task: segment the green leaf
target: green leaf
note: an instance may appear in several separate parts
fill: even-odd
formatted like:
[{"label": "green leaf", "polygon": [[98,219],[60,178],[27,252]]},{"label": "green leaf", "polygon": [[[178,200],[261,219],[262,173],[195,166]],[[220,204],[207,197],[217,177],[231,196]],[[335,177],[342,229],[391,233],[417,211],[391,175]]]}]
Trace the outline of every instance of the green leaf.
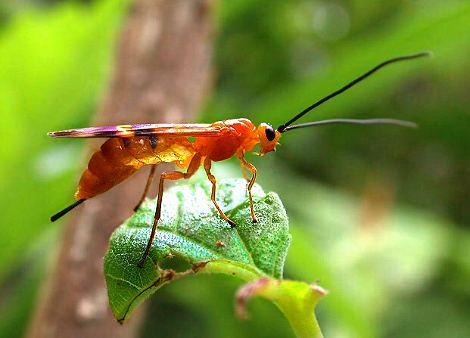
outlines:
[{"label": "green leaf", "polygon": [[[218,185],[217,198],[220,205],[230,218],[236,222],[237,228],[232,228],[220,218],[210,200],[211,185],[207,182],[193,181],[189,184],[176,186],[165,192],[163,200],[162,213],[157,232],[150,254],[143,268],[138,268],[138,263],[141,258],[149,237],[155,208],[155,201],[148,200],[134,215],[116,230],[111,239],[109,250],[105,258],[104,268],[110,304],[114,315],[121,322],[128,318],[136,306],[166,283],[198,272],[213,273],[222,273],[238,277],[246,281],[250,281],[264,277],[282,278],[283,267],[291,237],[288,231],[288,220],[283,206],[276,193],[266,193],[258,186],[253,187],[253,193],[258,223],[253,224],[250,215],[249,205],[246,195],[246,184],[245,180],[236,180],[222,180]],[[174,261],[190,263],[181,273],[164,266]]]}]

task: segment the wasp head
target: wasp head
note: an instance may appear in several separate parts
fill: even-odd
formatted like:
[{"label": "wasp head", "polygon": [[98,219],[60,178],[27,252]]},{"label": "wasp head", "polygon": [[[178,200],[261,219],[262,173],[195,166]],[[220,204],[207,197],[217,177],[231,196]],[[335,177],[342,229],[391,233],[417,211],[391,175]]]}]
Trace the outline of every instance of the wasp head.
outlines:
[{"label": "wasp head", "polygon": [[277,145],[278,145],[278,141],[281,135],[281,133],[273,128],[270,124],[262,123],[258,126],[257,130],[260,143],[260,150],[259,155],[262,156],[267,153],[275,150]]}]

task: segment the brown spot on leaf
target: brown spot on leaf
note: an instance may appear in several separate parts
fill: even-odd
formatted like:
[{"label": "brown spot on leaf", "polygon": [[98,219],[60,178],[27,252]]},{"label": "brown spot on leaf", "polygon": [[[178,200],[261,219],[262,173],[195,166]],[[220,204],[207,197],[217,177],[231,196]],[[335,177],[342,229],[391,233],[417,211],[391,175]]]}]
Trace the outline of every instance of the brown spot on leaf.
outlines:
[{"label": "brown spot on leaf", "polygon": [[193,271],[196,273],[201,270],[206,266],[208,262],[199,262],[194,264],[193,263],[192,270]]}]

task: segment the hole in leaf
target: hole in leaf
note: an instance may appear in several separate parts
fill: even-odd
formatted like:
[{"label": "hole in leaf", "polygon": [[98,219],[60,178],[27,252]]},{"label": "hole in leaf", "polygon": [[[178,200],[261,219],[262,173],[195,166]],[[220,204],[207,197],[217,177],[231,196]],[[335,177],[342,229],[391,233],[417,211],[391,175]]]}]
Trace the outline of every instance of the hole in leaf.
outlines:
[{"label": "hole in leaf", "polygon": [[160,267],[163,269],[171,269],[177,272],[183,272],[188,270],[192,267],[190,263],[182,257],[174,255],[174,256],[163,259],[160,263]]}]

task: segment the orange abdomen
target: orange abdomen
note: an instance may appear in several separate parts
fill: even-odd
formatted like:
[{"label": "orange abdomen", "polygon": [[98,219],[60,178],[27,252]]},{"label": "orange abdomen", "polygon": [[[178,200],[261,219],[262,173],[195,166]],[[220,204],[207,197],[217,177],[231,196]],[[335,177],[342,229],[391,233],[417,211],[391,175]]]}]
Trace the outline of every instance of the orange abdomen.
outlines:
[{"label": "orange abdomen", "polygon": [[185,161],[194,154],[191,144],[184,138],[173,138],[159,137],[152,145],[148,137],[133,137],[131,138],[112,138],[106,141],[101,147],[99,151],[95,152],[88,163],[88,167],[82,174],[75,196],[76,200],[91,198],[108,190],[123,181],[145,165],[156,164],[163,162]]}]

